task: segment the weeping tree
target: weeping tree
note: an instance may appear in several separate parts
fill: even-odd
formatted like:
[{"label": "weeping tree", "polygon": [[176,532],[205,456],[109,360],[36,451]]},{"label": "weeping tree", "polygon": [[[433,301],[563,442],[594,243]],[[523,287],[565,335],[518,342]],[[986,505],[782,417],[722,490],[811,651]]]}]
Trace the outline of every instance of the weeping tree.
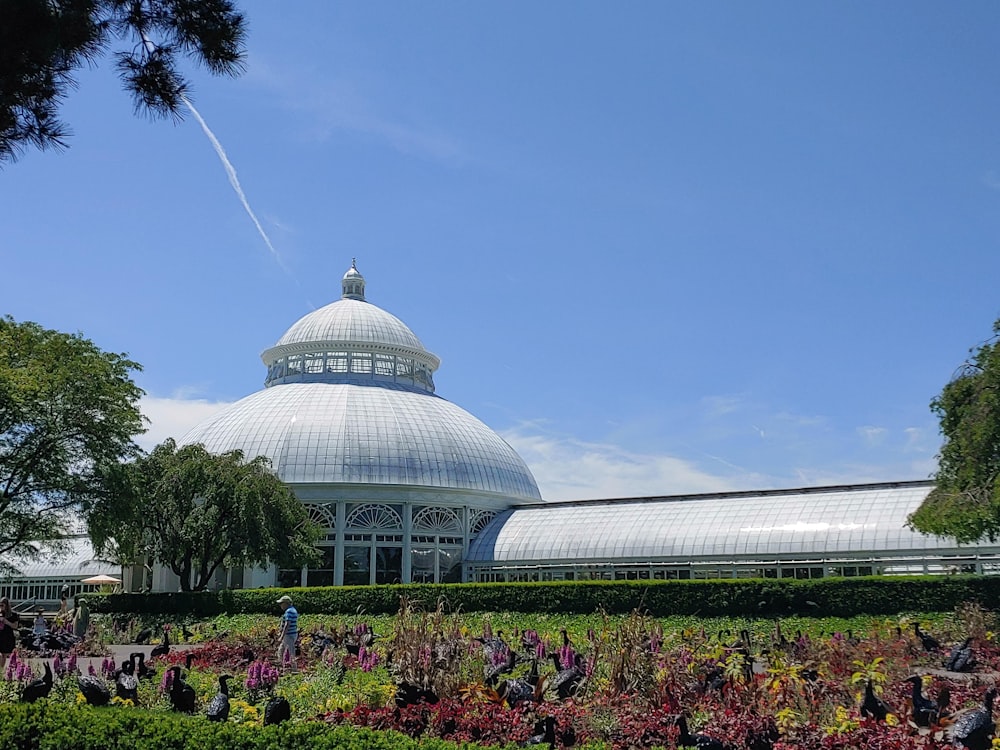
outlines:
[{"label": "weeping tree", "polygon": [[121,354],[104,352],[84,336],[53,331],[31,322],[18,323],[9,317],[0,317],[0,573],[11,570],[11,555],[30,560],[61,549],[61,540],[83,529],[76,528],[78,516],[104,495],[103,479],[96,467],[131,457],[139,452],[132,438],[145,430],[138,403],[143,393],[130,378],[140,366]]},{"label": "weeping tree", "polygon": [[13,158],[28,145],[41,148],[66,146],[67,127],[58,118],[59,106],[75,83],[74,70],[94,64],[118,42],[114,54],[115,66],[126,90],[130,91],[137,112],[159,117],[180,117],[189,85],[179,69],[180,58],[189,57],[215,74],[235,75],[242,71],[246,30],[245,19],[230,0],[0,0],[0,164]]},{"label": "weeping tree", "polygon": [[940,453],[934,488],[922,504],[909,518],[910,527],[923,533],[952,538],[961,544],[987,539],[994,542],[1000,535],[1000,319],[993,326],[994,336],[977,348],[970,350],[970,358],[931,403],[931,409],[938,416],[944,441]]},{"label": "weeping tree", "polygon": [[86,520],[94,548],[119,560],[137,561],[148,557],[163,564],[179,577],[182,591],[206,589],[218,568],[276,563],[281,567],[296,567],[319,560],[315,544],[320,532],[292,492],[273,473],[265,456],[247,461],[239,450],[214,455],[198,444],[179,447],[170,438],[147,454],[126,463],[110,463],[101,467],[107,491],[102,499],[91,508]]}]

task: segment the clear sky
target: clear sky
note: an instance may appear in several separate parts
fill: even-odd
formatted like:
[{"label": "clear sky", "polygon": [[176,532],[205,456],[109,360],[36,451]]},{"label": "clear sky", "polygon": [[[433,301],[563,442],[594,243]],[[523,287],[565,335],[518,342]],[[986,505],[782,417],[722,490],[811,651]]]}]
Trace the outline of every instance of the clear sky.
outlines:
[{"label": "clear sky", "polygon": [[193,102],[224,148],[274,250],[257,233],[206,134],[192,115],[179,124],[137,118],[108,61],[82,73],[62,112],[74,132],[66,152],[30,152],[0,172],[0,313],[83,335],[139,361],[151,429],[143,445],[182,434],[208,412],[261,388],[265,372],[258,356],[302,315],[340,297],[340,279],[355,256],[371,301],[401,318],[440,359],[436,390],[502,434],[526,459],[548,500],[927,478],[941,440],[929,403],[1000,314],[1000,5],[994,2],[445,2],[239,2],[249,19],[247,71],[239,79],[218,79],[192,67]]}]

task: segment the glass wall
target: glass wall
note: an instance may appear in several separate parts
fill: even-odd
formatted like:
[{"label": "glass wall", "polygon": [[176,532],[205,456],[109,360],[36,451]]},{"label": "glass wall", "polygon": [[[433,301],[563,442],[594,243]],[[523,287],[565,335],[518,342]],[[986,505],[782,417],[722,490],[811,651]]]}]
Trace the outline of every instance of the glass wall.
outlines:
[{"label": "glass wall", "polygon": [[344,585],[368,585],[370,581],[370,546],[344,546]]},{"label": "glass wall", "polygon": [[311,566],[307,569],[306,578],[306,586],[330,586],[334,585],[335,581],[334,577],[335,555],[336,550],[334,546],[320,546],[318,549],[322,556],[320,562],[315,566]]}]

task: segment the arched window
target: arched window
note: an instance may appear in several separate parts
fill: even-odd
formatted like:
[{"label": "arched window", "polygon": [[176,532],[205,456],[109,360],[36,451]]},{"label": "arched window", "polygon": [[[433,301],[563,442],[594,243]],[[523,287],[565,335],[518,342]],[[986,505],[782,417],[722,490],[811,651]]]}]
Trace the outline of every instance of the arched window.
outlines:
[{"label": "arched window", "polygon": [[326,529],[332,530],[336,528],[336,514],[334,505],[327,504],[303,503],[310,520],[322,527]]},{"label": "arched window", "polygon": [[351,511],[346,520],[346,526],[353,528],[376,529],[402,529],[402,520],[398,512],[389,506],[378,504],[366,504],[356,507]]},{"label": "arched window", "polygon": [[471,536],[476,536],[496,517],[497,513],[493,511],[481,510],[474,510],[471,512],[469,532]]},{"label": "arched window", "polygon": [[462,529],[460,516],[454,509],[438,507],[422,507],[413,515],[413,529],[417,531],[447,534],[460,534]]}]

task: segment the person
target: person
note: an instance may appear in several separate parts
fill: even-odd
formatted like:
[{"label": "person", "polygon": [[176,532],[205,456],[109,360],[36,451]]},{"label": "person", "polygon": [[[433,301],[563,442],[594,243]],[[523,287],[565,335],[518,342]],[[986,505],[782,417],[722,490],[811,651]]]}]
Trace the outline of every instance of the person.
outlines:
[{"label": "person", "polygon": [[44,636],[48,630],[48,625],[43,613],[43,609],[39,607],[36,613],[36,617],[33,624],[33,634],[36,636]]},{"label": "person", "polygon": [[85,637],[89,626],[89,610],[88,605],[85,599],[82,598],[78,600],[73,619],[73,631],[76,636],[81,639]]},{"label": "person", "polygon": [[283,611],[279,636],[278,661],[280,665],[284,665],[287,660],[291,672],[297,671],[296,656],[296,644],[298,633],[298,613],[289,595],[284,595],[277,600]]},{"label": "person", "polygon": [[0,670],[4,669],[8,657],[15,649],[17,638],[17,630],[19,626],[19,618],[13,611],[8,597],[1,597],[0,602]]},{"label": "person", "polygon": [[55,627],[64,628],[70,620],[71,616],[68,600],[70,595],[70,589],[68,585],[63,585],[60,592],[59,602],[60,602],[58,611],[54,619]]}]

